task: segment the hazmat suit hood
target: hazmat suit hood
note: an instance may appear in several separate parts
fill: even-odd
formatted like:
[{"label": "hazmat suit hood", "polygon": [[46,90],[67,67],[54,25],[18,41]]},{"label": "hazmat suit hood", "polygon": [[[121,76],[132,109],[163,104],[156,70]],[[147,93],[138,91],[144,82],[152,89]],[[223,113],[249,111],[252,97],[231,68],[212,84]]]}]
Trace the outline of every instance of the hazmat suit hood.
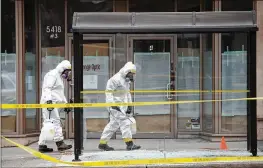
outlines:
[{"label": "hazmat suit hood", "polygon": [[71,70],[71,63],[67,60],[63,60],[62,62],[57,65],[56,70],[61,74],[63,73],[61,72],[65,72],[63,71],[67,69]]},{"label": "hazmat suit hood", "polygon": [[120,69],[119,74],[120,72],[121,77],[125,78],[126,76],[129,72],[136,73],[136,66],[131,62],[127,62],[124,66],[124,67]]}]

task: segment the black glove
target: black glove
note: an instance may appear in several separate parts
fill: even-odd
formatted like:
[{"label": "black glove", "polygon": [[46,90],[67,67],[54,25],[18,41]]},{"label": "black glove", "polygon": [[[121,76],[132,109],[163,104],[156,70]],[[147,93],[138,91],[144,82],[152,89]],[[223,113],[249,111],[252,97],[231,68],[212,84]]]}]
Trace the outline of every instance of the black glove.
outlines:
[{"label": "black glove", "polygon": [[132,107],[130,106],[128,106],[126,113],[129,114],[132,112]]},{"label": "black glove", "polygon": [[[64,111],[68,114],[71,110],[72,112],[72,108],[64,108]],[[70,98],[69,103],[73,103],[73,99],[71,99]]]},{"label": "black glove", "polygon": [[[48,107],[47,110],[49,111],[51,111],[55,108],[51,107]],[[45,103],[49,104],[52,104],[52,100],[49,100]]]},{"label": "black glove", "polygon": [[64,108],[64,111],[68,114],[71,110],[71,108]]},{"label": "black glove", "polygon": [[117,106],[111,106],[112,109],[116,110],[121,112],[120,108]]}]

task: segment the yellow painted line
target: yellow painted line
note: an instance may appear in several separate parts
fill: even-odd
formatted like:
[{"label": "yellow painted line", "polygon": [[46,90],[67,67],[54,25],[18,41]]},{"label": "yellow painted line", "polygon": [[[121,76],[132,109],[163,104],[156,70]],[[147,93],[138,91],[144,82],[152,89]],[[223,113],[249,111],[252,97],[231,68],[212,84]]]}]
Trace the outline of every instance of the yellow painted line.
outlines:
[{"label": "yellow painted line", "polygon": [[37,108],[46,108],[50,107],[57,108],[63,108],[67,107],[76,108],[95,108],[100,107],[119,106],[142,106],[161,105],[181,104],[194,103],[199,103],[216,102],[235,101],[239,101],[258,100],[263,100],[263,97],[256,97],[254,98],[239,98],[233,99],[213,100],[198,100],[178,101],[172,101],[152,102],[142,102],[122,103],[81,103],[61,104],[1,104],[1,108],[4,109],[18,109]]},{"label": "yellow painted line", "polygon": [[[166,92],[171,93],[246,93],[250,91],[248,90],[132,90],[129,92],[134,93],[168,93]],[[103,93],[125,93],[129,91],[113,91],[97,90],[94,91],[90,90],[84,90],[86,91],[81,91],[82,94],[86,94]]]},{"label": "yellow painted line", "polygon": [[36,157],[44,160],[59,164],[63,164],[75,166],[88,167],[95,167],[112,166],[117,167],[121,166],[142,165],[148,165],[169,164],[180,164],[199,163],[220,162],[226,162],[247,161],[252,162],[254,161],[259,162],[257,161],[263,162],[263,156],[252,157],[248,156],[242,156],[236,157],[238,156],[228,157],[195,157],[189,158],[191,157],[185,158],[170,158],[150,159],[146,159],[124,160],[118,160],[96,161],[88,161],[72,162],[59,160],[51,156],[44,154],[15,142],[3,136],[0,136],[4,139],[10,143],[14,145]]}]

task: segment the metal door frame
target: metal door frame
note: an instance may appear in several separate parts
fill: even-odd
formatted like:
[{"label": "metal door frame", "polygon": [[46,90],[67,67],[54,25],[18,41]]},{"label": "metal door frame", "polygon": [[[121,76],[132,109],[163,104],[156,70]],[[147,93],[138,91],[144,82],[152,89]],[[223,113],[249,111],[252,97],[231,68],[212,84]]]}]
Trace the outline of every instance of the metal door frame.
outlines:
[{"label": "metal door frame", "polygon": [[[175,34],[128,34],[127,43],[127,60],[130,61],[134,61],[133,52],[133,40],[170,40],[170,52],[171,54],[170,59],[170,63],[173,63],[175,66],[176,57],[176,52],[177,42],[176,44],[177,35]],[[169,133],[148,133],[146,132],[142,133],[138,133],[132,137],[137,138],[153,138],[151,139],[159,138],[177,138],[177,117],[175,105],[170,105],[170,128],[171,132]],[[176,68],[173,65],[173,67],[174,72]]]},{"label": "metal door frame", "polygon": [[[115,55],[114,51],[115,45],[115,35],[111,34],[83,34],[83,40],[109,40],[109,76],[115,72]],[[68,123],[68,129],[65,131],[68,131],[69,138],[74,138],[73,119],[73,114],[71,111],[68,116],[67,125]],[[68,35],[68,45],[67,43],[68,51],[68,58],[71,63],[72,61],[72,57],[70,57],[74,54],[72,53],[73,43],[73,34],[71,33],[69,34]],[[100,137],[102,132],[91,132],[91,133],[83,134],[87,136],[82,138],[86,139],[91,139],[95,138],[96,139]],[[70,89],[70,87],[68,92],[70,97],[74,96],[70,90]],[[112,138],[115,139],[116,135],[115,133]],[[74,89],[73,86],[71,89]],[[85,123],[85,122],[83,124],[87,125]],[[74,73],[74,71],[71,72]]]}]

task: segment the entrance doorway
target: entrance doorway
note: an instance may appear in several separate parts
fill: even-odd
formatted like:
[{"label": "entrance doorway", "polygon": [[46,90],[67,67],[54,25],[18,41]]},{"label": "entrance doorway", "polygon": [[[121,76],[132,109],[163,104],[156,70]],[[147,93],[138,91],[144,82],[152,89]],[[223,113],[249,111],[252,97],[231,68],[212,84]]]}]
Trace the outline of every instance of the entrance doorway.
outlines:
[{"label": "entrance doorway", "polygon": [[[133,96],[133,101],[138,102],[157,102],[170,101],[174,100],[174,96],[169,92],[154,92],[157,91],[167,91],[174,90],[174,83],[173,72],[175,67],[173,66],[175,54],[174,55],[175,42],[174,44],[175,36],[173,35],[159,35],[155,34],[139,35],[128,35],[128,42],[129,50],[128,59],[134,62],[137,67],[136,79],[132,86],[132,90],[139,91],[132,94]],[[154,105],[152,106],[135,106],[134,109],[135,118],[137,122],[137,134],[133,137],[138,138],[163,138],[165,137],[174,138],[176,134],[176,126],[175,109],[173,105]]]}]

